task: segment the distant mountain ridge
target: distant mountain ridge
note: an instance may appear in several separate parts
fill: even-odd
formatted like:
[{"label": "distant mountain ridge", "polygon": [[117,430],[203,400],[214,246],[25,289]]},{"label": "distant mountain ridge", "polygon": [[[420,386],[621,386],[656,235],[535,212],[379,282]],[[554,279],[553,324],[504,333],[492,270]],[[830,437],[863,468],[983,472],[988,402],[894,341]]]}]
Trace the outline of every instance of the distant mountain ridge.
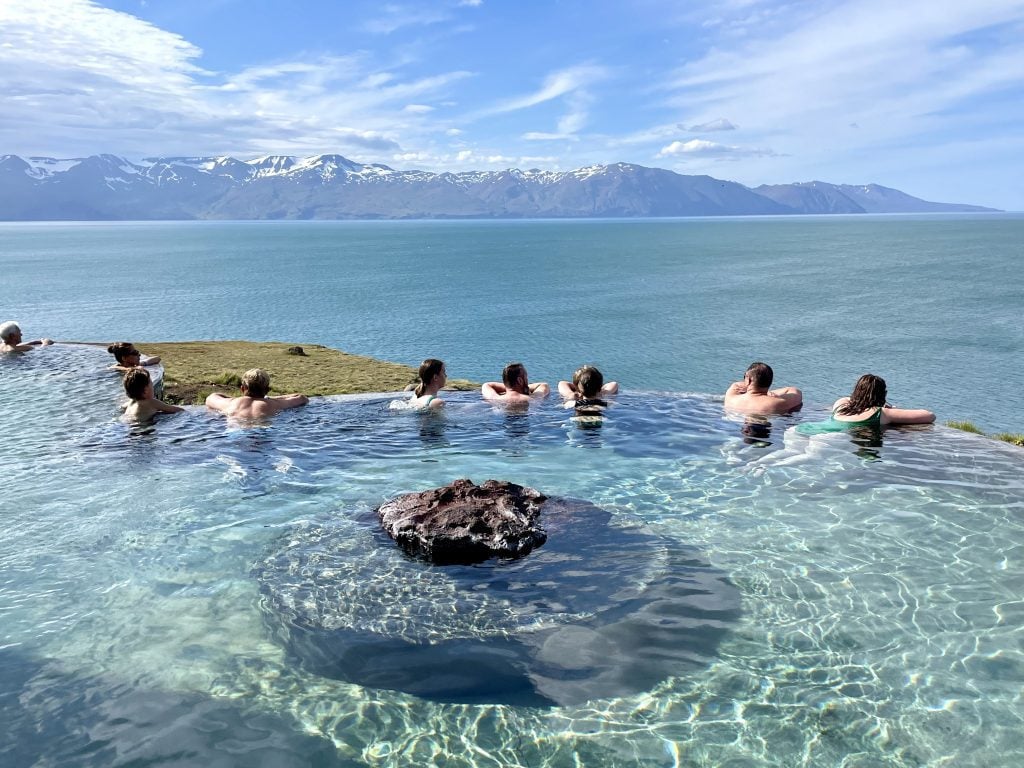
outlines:
[{"label": "distant mountain ridge", "polygon": [[229,157],[152,157],[135,163],[119,156],[104,154],[72,159],[0,155],[0,220],[326,219],[654,217],[789,214],[963,212],[996,210],[979,206],[924,201],[893,189],[873,184],[858,186],[828,184],[820,181],[749,188],[735,182],[624,163],[592,166],[565,172],[526,170],[451,172],[399,171],[382,164],[361,164],[334,153],[308,157],[270,156],[244,161]]}]

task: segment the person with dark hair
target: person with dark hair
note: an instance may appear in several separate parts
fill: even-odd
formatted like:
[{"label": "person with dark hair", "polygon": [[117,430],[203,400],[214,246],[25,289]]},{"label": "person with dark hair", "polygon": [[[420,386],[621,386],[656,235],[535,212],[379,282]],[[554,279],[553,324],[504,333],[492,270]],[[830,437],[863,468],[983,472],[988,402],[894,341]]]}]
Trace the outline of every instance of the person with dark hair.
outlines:
[{"label": "person with dark hair", "polygon": [[822,422],[814,422],[798,425],[797,431],[803,434],[814,434],[839,431],[860,427],[871,427],[878,428],[892,424],[929,424],[935,422],[935,413],[924,409],[907,409],[895,408],[887,403],[887,388],[884,379],[872,374],[864,374],[858,380],[851,395],[839,399],[834,403],[830,420]]},{"label": "person with dark hair", "polygon": [[48,346],[53,344],[52,340],[46,338],[25,342],[22,339],[22,331],[18,323],[14,321],[6,321],[0,325],[0,353],[24,352],[28,351],[37,346]]},{"label": "person with dark hair", "polygon": [[124,409],[124,419],[134,421],[148,421],[157,413],[174,413],[183,412],[183,408],[163,402],[155,397],[152,381],[148,372],[142,368],[132,368],[126,372],[123,378],[123,386],[129,400]]},{"label": "person with dark hair", "polygon": [[529,384],[526,367],[521,363],[510,363],[503,369],[502,382],[487,382],[482,385],[481,392],[483,398],[490,401],[501,402],[511,405],[525,405],[530,403],[532,399],[540,399],[548,396],[551,387],[546,383]]},{"label": "person with dark hair", "polygon": [[232,418],[247,419],[265,418],[276,414],[281,411],[305,405],[310,401],[306,395],[296,393],[287,395],[269,396],[270,384],[270,374],[264,370],[257,368],[246,371],[242,376],[240,386],[241,396],[232,397],[216,392],[209,395],[206,400],[207,407],[223,413]]},{"label": "person with dark hair", "polygon": [[143,359],[140,353],[131,342],[117,342],[108,346],[107,351],[115,357],[115,364],[111,365],[111,370],[128,371],[140,366],[152,366],[160,363],[160,357],[150,357]]},{"label": "person with dark hair", "polygon": [[613,381],[605,383],[601,371],[592,365],[583,365],[574,372],[572,381],[559,381],[558,386],[558,391],[565,401],[564,408],[575,408],[579,412],[594,413],[604,409],[608,404],[602,397],[617,394],[619,390],[618,383]]},{"label": "person with dark hair", "polygon": [[390,405],[391,409],[412,410],[434,410],[444,406],[444,401],[437,396],[439,391],[447,384],[445,363],[439,359],[429,358],[422,362],[419,368],[417,382],[413,391],[414,393],[411,399],[393,401]]},{"label": "person with dark hair", "polygon": [[773,370],[768,364],[759,361],[751,364],[747,369],[742,380],[731,384],[725,394],[725,409],[746,414],[769,415],[788,413],[802,407],[802,392],[794,387],[770,388],[773,381]]}]

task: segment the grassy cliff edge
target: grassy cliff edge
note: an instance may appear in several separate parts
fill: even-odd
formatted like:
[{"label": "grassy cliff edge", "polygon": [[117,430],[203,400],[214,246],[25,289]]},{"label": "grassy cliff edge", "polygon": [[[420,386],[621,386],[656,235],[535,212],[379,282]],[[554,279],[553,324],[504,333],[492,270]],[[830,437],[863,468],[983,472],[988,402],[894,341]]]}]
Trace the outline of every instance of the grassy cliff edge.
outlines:
[{"label": "grassy cliff edge", "polygon": [[[191,341],[185,342],[139,343],[139,347],[145,356],[159,355],[164,367],[165,401],[182,404],[202,403],[213,390],[236,395],[242,372],[252,368],[262,368],[271,374],[271,394],[300,392],[310,396],[375,392],[400,391],[416,380],[417,370],[409,366],[347,353],[320,345],[274,342],[225,341]],[[464,380],[451,380],[448,389],[468,389],[476,385]],[[294,353],[298,347],[303,354]]]}]

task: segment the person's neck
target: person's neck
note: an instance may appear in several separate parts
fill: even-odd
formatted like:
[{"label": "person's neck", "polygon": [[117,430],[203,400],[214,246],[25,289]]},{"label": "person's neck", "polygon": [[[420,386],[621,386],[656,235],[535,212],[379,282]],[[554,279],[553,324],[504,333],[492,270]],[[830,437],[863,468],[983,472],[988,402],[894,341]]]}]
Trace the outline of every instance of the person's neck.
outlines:
[{"label": "person's neck", "polygon": [[748,389],[747,394],[756,395],[767,395],[769,391],[769,388],[760,389],[752,386]]}]

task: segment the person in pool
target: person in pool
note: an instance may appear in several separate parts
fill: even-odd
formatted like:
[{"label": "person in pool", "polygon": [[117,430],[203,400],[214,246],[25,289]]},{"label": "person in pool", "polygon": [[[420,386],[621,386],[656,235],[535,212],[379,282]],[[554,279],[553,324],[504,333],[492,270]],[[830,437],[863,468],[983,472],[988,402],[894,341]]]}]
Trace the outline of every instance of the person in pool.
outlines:
[{"label": "person in pool", "polygon": [[510,405],[526,405],[535,399],[541,399],[548,396],[550,392],[549,384],[543,382],[534,384],[529,384],[526,367],[521,363],[516,362],[507,364],[502,373],[502,382],[485,382],[481,388],[481,394],[485,400],[504,403]]},{"label": "person in pool", "polygon": [[143,368],[132,368],[126,372],[123,378],[123,387],[130,400],[124,409],[123,419],[138,422],[149,421],[156,413],[174,413],[183,412],[183,408],[163,402],[155,397],[152,381],[148,372]]},{"label": "person in pool", "polygon": [[119,371],[128,371],[140,366],[151,366],[160,363],[160,357],[150,357],[143,359],[140,353],[131,342],[118,342],[108,346],[107,351],[114,356],[116,362],[109,368]]},{"label": "person in pool", "polygon": [[444,362],[437,359],[429,358],[424,360],[419,368],[418,375],[419,380],[414,390],[414,397],[405,403],[405,408],[416,410],[438,409],[444,406],[444,401],[437,396],[439,391],[446,385],[446,371]]},{"label": "person in pool", "polygon": [[240,386],[241,396],[233,397],[219,393],[212,393],[206,400],[206,407],[225,414],[230,417],[244,419],[258,419],[272,416],[281,411],[305,405],[310,401],[306,395],[296,393],[277,396],[267,396],[270,389],[270,376],[266,371],[257,368],[246,371],[242,377]]},{"label": "person in pool", "polygon": [[27,342],[23,342],[21,329],[18,323],[14,321],[8,321],[0,325],[0,353],[6,353],[23,352],[28,351],[37,346],[47,346],[53,344],[52,340],[44,338]]},{"label": "person in pool", "polygon": [[725,409],[745,414],[765,415],[784,414],[802,407],[802,392],[794,387],[784,387],[770,390],[773,379],[773,370],[768,364],[759,361],[753,363],[746,369],[743,379],[730,385],[725,395]]},{"label": "person in pool", "polygon": [[617,394],[619,389],[617,382],[604,382],[602,373],[595,367],[590,365],[583,365],[574,372],[572,381],[559,381],[558,386],[558,392],[565,401],[564,408],[575,408],[579,412],[598,412],[608,405],[602,397]]},{"label": "person in pool", "polygon": [[858,379],[851,395],[839,399],[834,403],[830,420],[823,422],[814,422],[798,425],[797,431],[804,434],[838,431],[859,427],[882,427],[892,424],[927,424],[935,422],[935,414],[929,410],[895,408],[886,403],[887,389],[884,379],[872,374],[865,374]]}]

